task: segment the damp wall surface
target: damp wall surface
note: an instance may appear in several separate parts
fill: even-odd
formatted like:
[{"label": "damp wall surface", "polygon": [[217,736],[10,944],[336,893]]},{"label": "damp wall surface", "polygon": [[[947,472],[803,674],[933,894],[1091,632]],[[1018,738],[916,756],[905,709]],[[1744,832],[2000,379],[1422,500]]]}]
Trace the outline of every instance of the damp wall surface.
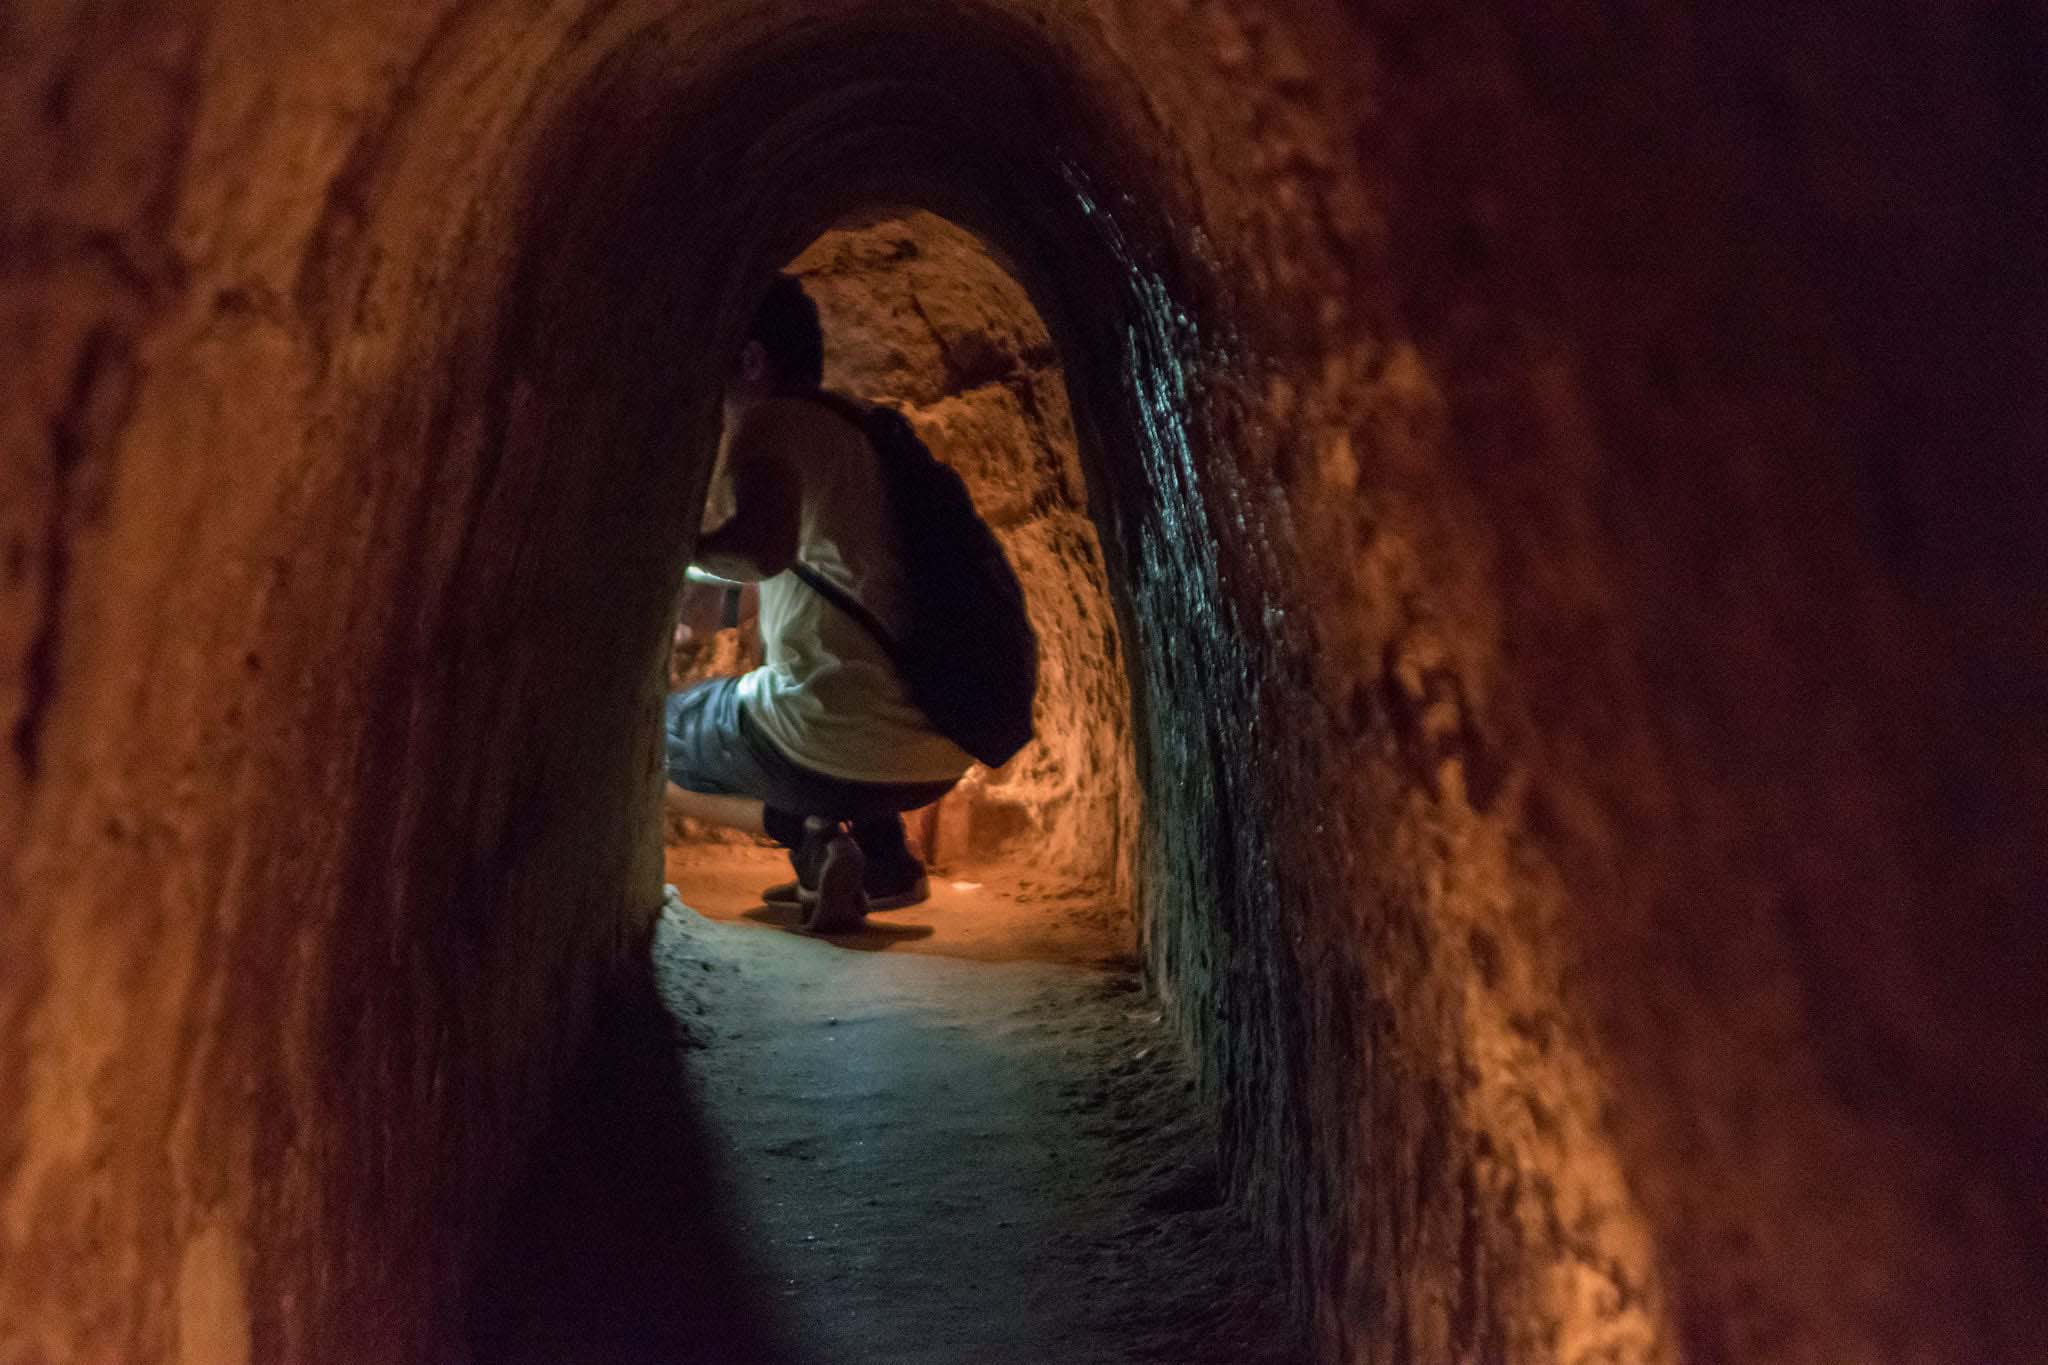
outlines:
[{"label": "damp wall surface", "polygon": [[1224,1107],[1230,1177],[1268,1220],[1328,1359],[2003,1359],[2048,1351],[2041,981],[2048,639],[2048,314],[2038,8],[1410,3],[848,3],[85,6],[37,0],[9,14],[0,60],[0,878],[0,1359],[446,1359],[456,1352],[466,1271],[611,966],[632,957],[658,882],[654,724],[669,610],[703,492],[717,371],[756,282],[830,223],[868,203],[932,208],[987,240],[1030,292],[1060,351],[1132,683],[1147,951]]}]

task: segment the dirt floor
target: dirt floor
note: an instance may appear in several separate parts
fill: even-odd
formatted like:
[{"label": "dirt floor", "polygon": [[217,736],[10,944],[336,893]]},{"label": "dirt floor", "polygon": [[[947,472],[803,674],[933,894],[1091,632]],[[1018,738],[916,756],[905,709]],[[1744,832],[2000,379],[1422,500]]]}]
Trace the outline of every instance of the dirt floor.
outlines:
[{"label": "dirt floor", "polygon": [[[955,867],[931,875],[932,898],[920,906],[872,914],[864,931],[834,938],[839,947],[865,951],[885,949],[985,962],[1033,961],[1129,968],[1133,963],[1135,940],[1129,913],[1107,902],[1098,888],[1014,864]],[[667,852],[667,876],[690,907],[713,921],[741,920],[799,933],[796,914],[763,906],[759,892],[792,876],[786,854],[778,849],[732,844],[672,845]]]},{"label": "dirt floor", "polygon": [[669,867],[678,887],[658,930],[650,989],[614,1005],[576,1101],[521,1199],[475,1318],[479,1360],[527,1362],[1225,1362],[1272,1365],[1299,1360],[1281,1277],[1217,1185],[1214,1136],[1184,1058],[1128,960],[1118,917],[1074,887],[1043,886],[992,868],[935,879],[932,903],[873,916],[868,932],[830,940],[806,935],[760,904],[757,891],[788,874],[773,851],[727,847],[680,851]]}]

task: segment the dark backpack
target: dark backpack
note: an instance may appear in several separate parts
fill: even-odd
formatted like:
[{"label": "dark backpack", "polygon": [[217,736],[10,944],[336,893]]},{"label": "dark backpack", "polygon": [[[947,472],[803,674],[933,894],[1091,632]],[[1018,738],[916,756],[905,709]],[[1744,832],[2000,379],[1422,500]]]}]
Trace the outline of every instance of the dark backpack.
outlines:
[{"label": "dark backpack", "polygon": [[903,576],[910,624],[902,638],[895,638],[865,606],[800,560],[793,567],[798,577],[869,630],[892,661],[911,698],[936,729],[981,763],[995,768],[1013,757],[1030,739],[1038,667],[1037,640],[1026,613],[1021,585],[993,533],[976,511],[961,477],[933,455],[902,414],[886,407],[864,405],[832,392],[808,395],[859,428],[880,459]]}]

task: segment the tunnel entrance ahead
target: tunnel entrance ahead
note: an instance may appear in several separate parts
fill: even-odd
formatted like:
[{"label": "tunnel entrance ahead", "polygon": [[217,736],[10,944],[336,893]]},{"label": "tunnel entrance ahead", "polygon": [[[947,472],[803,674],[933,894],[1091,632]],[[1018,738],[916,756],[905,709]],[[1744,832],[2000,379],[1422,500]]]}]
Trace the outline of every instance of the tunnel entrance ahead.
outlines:
[{"label": "tunnel entrance ahead", "polygon": [[[931,212],[869,213],[827,230],[788,265],[820,308],[827,388],[901,409],[937,456],[958,471],[1019,575],[1041,649],[1034,742],[999,770],[976,766],[946,798],[907,817],[912,846],[932,868],[933,903],[871,921],[865,941],[974,956],[1028,956],[1091,960],[1135,950],[1131,883],[1139,813],[1127,676],[1061,365],[1051,337],[1024,290],[971,234]],[[760,887],[788,878],[778,853],[761,854],[743,839],[669,816],[667,870],[689,904],[715,915],[743,914],[778,923],[793,917],[758,904]],[[726,628],[688,593],[671,665],[671,686],[754,667],[761,653],[751,616]],[[707,529],[729,514],[730,493],[721,470],[708,493]]]}]

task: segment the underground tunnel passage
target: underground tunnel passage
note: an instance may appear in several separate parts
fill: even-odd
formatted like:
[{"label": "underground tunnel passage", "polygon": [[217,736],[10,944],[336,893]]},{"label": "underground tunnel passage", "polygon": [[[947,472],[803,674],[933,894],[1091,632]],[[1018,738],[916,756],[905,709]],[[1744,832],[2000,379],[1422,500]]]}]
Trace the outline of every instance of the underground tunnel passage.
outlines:
[{"label": "underground tunnel passage", "polygon": [[[1063,375],[1048,332],[1024,291],[972,236],[931,214],[871,215],[828,231],[785,266],[821,309],[826,389],[897,406],[941,460],[961,473],[1021,580],[1040,655],[1033,741],[995,771],[978,764],[941,802],[908,814],[911,842],[937,872],[935,912],[958,907],[944,950],[1000,955],[1031,949],[1083,961],[1130,954],[1135,948],[1132,885],[1139,801],[1131,747],[1128,685]],[[676,817],[669,824],[667,872],[695,908],[760,917],[759,888],[787,878],[773,854],[748,856],[745,836],[724,835]],[[724,627],[720,590],[709,586],[692,596],[670,665],[670,688],[757,667],[763,659],[751,592]],[[708,496],[707,531],[733,512],[727,470],[719,468]],[[895,943],[914,948],[932,925],[914,915],[889,917]]]},{"label": "underground tunnel passage", "polygon": [[[765,926],[802,934],[803,912],[762,889],[791,875],[788,854],[768,840],[670,813],[665,868],[679,895],[657,931],[653,1000],[620,1014],[586,1065],[510,1214],[474,1311],[476,1357],[495,1361],[958,1360],[1132,1359],[1280,1364],[1303,1357],[1287,1297],[1256,1231],[1226,1206],[1215,1168],[1216,1133],[1161,1010],[1143,999],[1129,886],[1136,819],[1127,690],[1059,363],[1024,291],[965,233],[928,213],[867,219],[829,231],[786,268],[820,305],[827,390],[899,405],[939,458],[961,473],[1019,575],[1039,642],[1036,737],[1000,768],[976,767],[935,805],[909,813],[911,846],[933,873],[930,898],[876,906],[859,928],[831,929],[829,946],[757,935]],[[687,589],[669,672],[672,696],[762,666],[766,628],[752,621],[754,593],[714,583]],[[703,520],[707,533],[735,516],[734,482],[722,449]],[[681,1067],[659,1042],[673,1037],[693,1064]]]},{"label": "underground tunnel passage", "polygon": [[[1993,0],[1946,9],[1210,0],[713,0],[264,7],[228,0],[124,8],[29,0],[0,24],[0,722],[0,1360],[461,1360],[559,1116],[605,1051],[673,1056],[693,1000],[645,993],[665,941],[657,730],[675,609],[710,480],[720,369],[768,272],[847,220],[919,209],[971,232],[1030,294],[1061,361],[1128,692],[1132,796],[1127,885],[1148,1001],[1196,1067],[1229,1209],[1255,1227],[1318,1360],[2024,1360],[2048,1356],[2042,769],[2048,757],[2048,360],[2039,9]],[[679,1207],[719,1176],[625,1149]]]}]

